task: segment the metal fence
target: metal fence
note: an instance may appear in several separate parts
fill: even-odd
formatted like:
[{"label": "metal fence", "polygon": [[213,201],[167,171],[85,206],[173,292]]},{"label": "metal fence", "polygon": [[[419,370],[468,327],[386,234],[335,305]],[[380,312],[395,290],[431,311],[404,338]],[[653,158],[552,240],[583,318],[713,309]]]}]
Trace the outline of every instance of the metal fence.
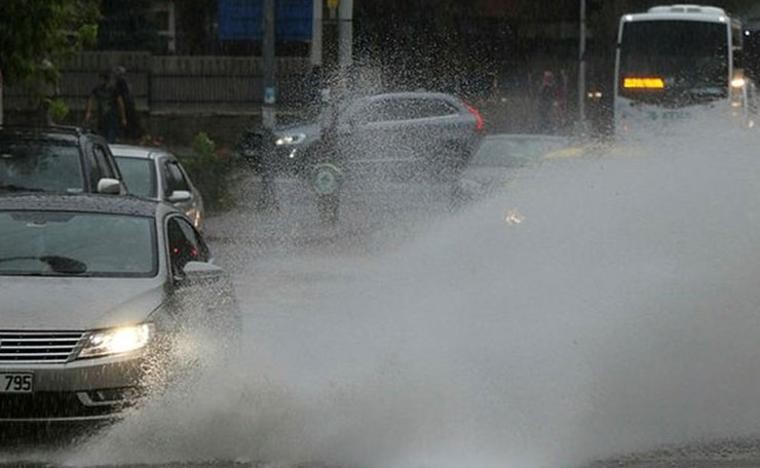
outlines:
[{"label": "metal fence", "polygon": [[[126,77],[132,91],[138,111],[153,113],[241,113],[256,112],[263,96],[261,60],[255,56],[250,58],[209,56],[156,56],[143,52],[109,52],[82,52],[61,66],[61,78],[56,94],[63,99],[74,112],[84,110],[89,96],[98,83],[98,76],[100,72],[122,66],[127,70]],[[303,84],[305,76],[309,73],[309,62],[307,58],[280,58],[276,64],[279,89],[283,91],[277,99],[285,105],[301,102],[308,93]],[[4,90],[6,111],[31,111],[35,103],[23,87],[8,87]]]}]

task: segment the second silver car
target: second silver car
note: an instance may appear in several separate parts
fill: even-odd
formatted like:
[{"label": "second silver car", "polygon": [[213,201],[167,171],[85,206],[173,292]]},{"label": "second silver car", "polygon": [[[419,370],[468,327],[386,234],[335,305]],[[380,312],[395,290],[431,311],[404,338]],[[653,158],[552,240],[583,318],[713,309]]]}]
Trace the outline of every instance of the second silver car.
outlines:
[{"label": "second silver car", "polygon": [[109,145],[131,195],[168,202],[183,212],[190,218],[197,229],[201,229],[205,218],[204,206],[202,196],[190,179],[185,170],[175,156],[165,150],[157,148],[123,145]]}]

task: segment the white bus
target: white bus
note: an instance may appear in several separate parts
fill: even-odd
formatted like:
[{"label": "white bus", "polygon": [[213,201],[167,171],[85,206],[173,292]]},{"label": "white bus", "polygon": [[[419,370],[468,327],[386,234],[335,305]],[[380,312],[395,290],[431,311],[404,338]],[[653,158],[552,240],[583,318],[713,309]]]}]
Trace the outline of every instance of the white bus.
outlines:
[{"label": "white bus", "polygon": [[666,128],[673,121],[687,119],[708,108],[723,110],[744,123],[754,125],[751,119],[754,85],[744,76],[741,63],[743,32],[740,20],[732,18],[721,8],[694,5],[655,6],[645,13],[625,15],[621,18],[616,56],[614,113],[616,133],[620,135],[632,132]]}]

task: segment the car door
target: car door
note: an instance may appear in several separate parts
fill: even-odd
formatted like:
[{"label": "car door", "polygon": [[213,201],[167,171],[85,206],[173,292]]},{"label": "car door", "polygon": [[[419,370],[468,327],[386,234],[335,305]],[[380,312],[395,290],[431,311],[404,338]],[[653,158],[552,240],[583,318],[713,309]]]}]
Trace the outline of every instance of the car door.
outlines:
[{"label": "car door", "polygon": [[349,163],[351,172],[365,175],[380,176],[392,174],[413,161],[414,155],[406,132],[410,113],[405,100],[393,97],[381,97],[362,102],[360,106],[355,106],[343,120],[346,129],[341,135],[345,161]]},{"label": "car door", "polygon": [[428,96],[414,99],[414,125],[418,154],[430,158],[436,158],[447,153],[456,147],[467,147],[466,141],[472,132],[471,126],[468,120],[463,118],[457,106],[450,102],[442,96]]}]

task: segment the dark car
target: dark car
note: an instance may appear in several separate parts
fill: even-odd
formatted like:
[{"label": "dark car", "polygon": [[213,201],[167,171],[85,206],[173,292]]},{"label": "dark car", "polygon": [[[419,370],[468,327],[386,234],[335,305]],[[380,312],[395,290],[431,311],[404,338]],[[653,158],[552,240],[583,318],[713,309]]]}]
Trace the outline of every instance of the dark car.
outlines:
[{"label": "dark car", "polygon": [[258,168],[266,166],[274,170],[301,173],[310,170],[316,163],[327,162],[334,163],[349,173],[400,173],[408,175],[435,175],[456,173],[466,166],[479,144],[484,130],[484,122],[478,111],[454,96],[441,93],[406,92],[374,95],[332,105],[324,111],[316,121],[308,124],[276,129],[271,135],[251,132],[244,136],[239,151]]},{"label": "dark car", "polygon": [[83,421],[111,417],[126,405],[137,402],[140,395],[165,385],[164,380],[184,366],[192,366],[212,356],[226,357],[240,327],[240,317],[229,277],[213,263],[208,247],[187,217],[169,204],[130,196],[116,197],[104,195],[13,194],[0,198],[0,276],[4,288],[0,311],[0,427],[9,422]]},{"label": "dark car", "polygon": [[29,191],[36,192],[52,192],[72,194],[79,193],[98,193],[119,194],[125,191],[119,169],[105,140],[94,133],[75,127],[0,127],[0,193]]},{"label": "dark car", "polygon": [[520,169],[539,165],[549,160],[555,159],[581,157],[587,150],[568,137],[560,136],[536,134],[494,134],[485,138],[463,174],[460,182],[465,194],[468,198],[478,198],[504,188]]}]

